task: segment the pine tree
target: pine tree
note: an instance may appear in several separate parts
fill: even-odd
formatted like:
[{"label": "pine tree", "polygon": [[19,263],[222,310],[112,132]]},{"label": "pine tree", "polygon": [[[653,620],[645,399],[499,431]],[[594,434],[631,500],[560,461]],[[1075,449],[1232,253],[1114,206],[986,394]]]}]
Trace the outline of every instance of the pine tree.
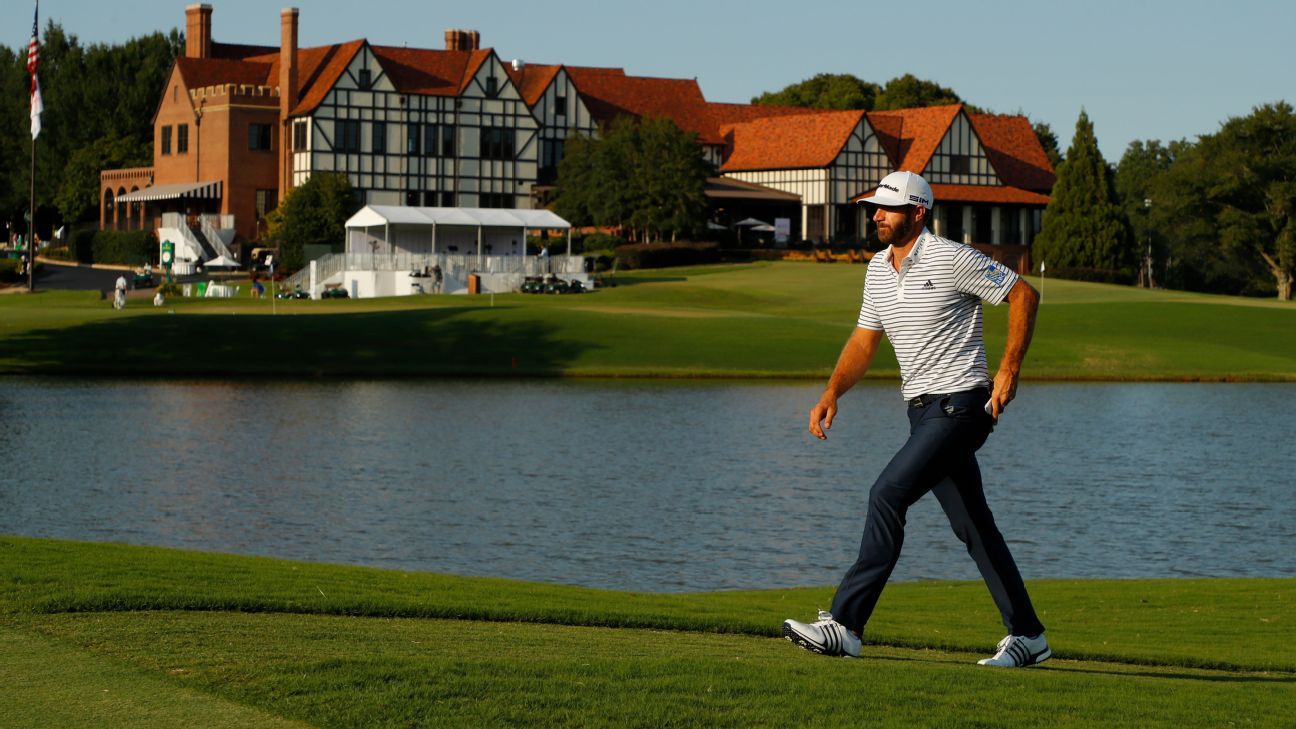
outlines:
[{"label": "pine tree", "polygon": [[1087,114],[1082,109],[1077,122],[1074,136],[1065,160],[1058,170],[1058,177],[1043,218],[1042,229],[1034,241],[1033,254],[1035,260],[1044,262],[1049,270],[1062,277],[1095,277],[1107,280],[1127,280],[1131,277],[1134,254],[1127,224],[1116,201],[1112,171],[1102,156]]}]

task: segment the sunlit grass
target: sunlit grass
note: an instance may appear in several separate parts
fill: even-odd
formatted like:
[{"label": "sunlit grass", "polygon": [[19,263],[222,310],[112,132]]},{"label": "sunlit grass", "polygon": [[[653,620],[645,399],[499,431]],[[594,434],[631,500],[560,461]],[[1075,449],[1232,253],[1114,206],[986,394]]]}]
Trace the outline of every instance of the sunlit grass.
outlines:
[{"label": "sunlit grass", "polygon": [[1009,672],[975,665],[999,637],[996,614],[982,584],[916,583],[890,586],[868,630],[861,660],[828,659],[802,652],[777,636],[783,617],[810,617],[832,594],[827,587],[689,594],[630,593],[501,580],[332,566],[116,545],[0,537],[0,726],[276,726],[299,722],[320,726],[843,726],[861,721],[884,726],[1286,726],[1291,712],[1296,671],[1296,579],[1044,581],[1030,584],[1056,651],[1055,659],[1036,669]]},{"label": "sunlit grass", "polygon": [[[857,316],[864,266],[764,263],[633,272],[619,275],[620,286],[580,295],[422,296],[364,300],[302,301],[175,299],[159,310],[141,301],[117,313],[94,294],[55,292],[0,297],[0,373],[98,374],[184,376],[417,376],[434,375],[547,376],[824,377],[830,369]],[[1047,280],[1033,345],[1022,376],[1028,379],[1125,380],[1296,380],[1296,306],[1283,302]],[[986,309],[986,339],[993,366],[1003,347],[1007,306]],[[875,361],[873,377],[898,377],[894,356],[884,347]]]}]

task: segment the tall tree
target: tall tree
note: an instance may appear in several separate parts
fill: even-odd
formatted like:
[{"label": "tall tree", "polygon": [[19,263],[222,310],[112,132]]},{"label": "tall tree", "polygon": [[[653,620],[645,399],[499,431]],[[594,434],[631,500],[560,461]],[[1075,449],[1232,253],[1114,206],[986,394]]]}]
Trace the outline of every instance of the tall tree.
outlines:
[{"label": "tall tree", "polygon": [[[82,46],[75,35],[67,34],[59,24],[50,21],[42,34],[40,74],[45,111],[36,154],[38,219],[46,229],[59,212],[54,200],[77,198],[78,192],[98,185],[98,171],[87,167],[84,153],[74,166],[68,168],[76,152],[90,148],[104,138],[124,138],[137,148],[152,148],[152,116],[173,61],[183,46],[183,37],[173,29],[170,34],[154,33],[119,44]],[[26,47],[0,50],[0,90],[9,101],[0,106],[0,165],[11,173],[0,179],[0,218],[19,221],[27,206],[31,151],[27,105]]]},{"label": "tall tree", "polygon": [[[1140,264],[1139,280],[1142,285],[1167,285],[1164,266],[1170,256],[1169,227],[1165,222],[1170,201],[1153,192],[1153,188],[1174,162],[1177,153],[1188,146],[1183,142],[1173,142],[1167,146],[1156,140],[1136,141],[1130,143],[1115,170],[1114,186],[1119,206],[1130,227],[1133,246],[1137,252]],[[1146,270],[1147,265],[1152,265],[1152,276]]]},{"label": "tall tree", "polygon": [[752,104],[757,104],[845,110],[850,109],[872,110],[881,88],[877,84],[864,81],[850,74],[830,74],[824,73],[774,92],[766,92],[752,99]]},{"label": "tall tree", "polygon": [[1110,277],[1125,277],[1132,274],[1134,261],[1127,225],[1116,201],[1111,169],[1101,155],[1090,120],[1082,109],[1077,121],[1075,133],[1065,161],[1061,164],[1050,202],[1045,211],[1041,230],[1035,239],[1033,256],[1061,275],[1080,275],[1079,269],[1094,270]]},{"label": "tall tree", "polygon": [[1259,259],[1273,278],[1278,298],[1285,301],[1291,300],[1296,269],[1296,116],[1290,103],[1279,102],[1256,107],[1249,116],[1230,118],[1217,133],[1204,136],[1188,156],[1199,162],[1208,184],[1204,201],[1219,227],[1220,243],[1227,250],[1242,252]]},{"label": "tall tree", "polygon": [[299,270],[306,262],[306,246],[317,245],[335,246],[345,241],[345,223],[362,206],[346,175],[339,173],[316,173],[304,184],[290,190],[277,208],[267,216],[268,229],[266,240],[278,248],[278,258],[284,270]]},{"label": "tall tree", "polygon": [[[911,74],[905,74],[887,82],[878,95],[876,100],[875,111],[925,107],[959,103],[963,101],[953,90],[942,86],[934,82],[918,78]],[[978,109],[968,109],[975,113]]]},{"label": "tall tree", "polygon": [[1060,150],[1058,137],[1047,122],[1033,122],[1032,128],[1051,165],[1056,170],[1060,165],[1063,159]]},{"label": "tall tree", "polygon": [[63,220],[69,224],[97,218],[100,191],[99,176],[102,170],[152,165],[152,146],[134,139],[112,133],[73,151],[66,165],[54,202]]},{"label": "tall tree", "polygon": [[559,166],[557,195],[554,210],[575,224],[615,227],[631,231],[632,237],[646,242],[692,234],[704,227],[706,210],[705,181],[714,171],[704,160],[694,135],[684,132],[668,119],[632,119],[621,116],[596,139],[570,138]]}]

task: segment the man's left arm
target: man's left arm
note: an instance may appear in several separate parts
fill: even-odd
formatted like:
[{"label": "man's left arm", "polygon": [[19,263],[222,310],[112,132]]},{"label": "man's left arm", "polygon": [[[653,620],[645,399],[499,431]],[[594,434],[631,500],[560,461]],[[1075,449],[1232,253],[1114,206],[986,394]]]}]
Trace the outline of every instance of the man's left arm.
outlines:
[{"label": "man's left arm", "polygon": [[1032,338],[1040,296],[1032,286],[1023,279],[1018,279],[1006,297],[1009,307],[1007,342],[1005,351],[994,379],[990,403],[992,417],[997,421],[999,416],[1014,398],[1022,364]]}]

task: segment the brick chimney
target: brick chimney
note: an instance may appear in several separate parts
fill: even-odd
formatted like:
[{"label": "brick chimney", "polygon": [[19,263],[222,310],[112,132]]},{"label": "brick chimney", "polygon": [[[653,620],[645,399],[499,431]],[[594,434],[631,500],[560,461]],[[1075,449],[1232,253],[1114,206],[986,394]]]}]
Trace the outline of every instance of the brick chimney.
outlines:
[{"label": "brick chimney", "polygon": [[298,92],[298,73],[297,62],[298,40],[298,23],[299,9],[291,7],[281,9],[281,37],[279,75],[280,109],[279,121],[280,181],[279,197],[282,198],[292,186],[292,131],[289,125],[289,115],[297,100]]},{"label": "brick chimney", "polygon": [[279,76],[281,119],[285,120],[297,100],[298,86],[297,54],[298,48],[298,20],[299,12],[297,8],[289,7],[281,10],[281,35]]},{"label": "brick chimney", "polygon": [[457,51],[470,51],[479,49],[480,37],[479,32],[474,30],[452,29],[445,30],[445,46],[446,50]]},{"label": "brick chimney", "polygon": [[205,3],[186,6],[186,41],[185,56],[191,58],[211,58],[211,28],[212,6]]}]

